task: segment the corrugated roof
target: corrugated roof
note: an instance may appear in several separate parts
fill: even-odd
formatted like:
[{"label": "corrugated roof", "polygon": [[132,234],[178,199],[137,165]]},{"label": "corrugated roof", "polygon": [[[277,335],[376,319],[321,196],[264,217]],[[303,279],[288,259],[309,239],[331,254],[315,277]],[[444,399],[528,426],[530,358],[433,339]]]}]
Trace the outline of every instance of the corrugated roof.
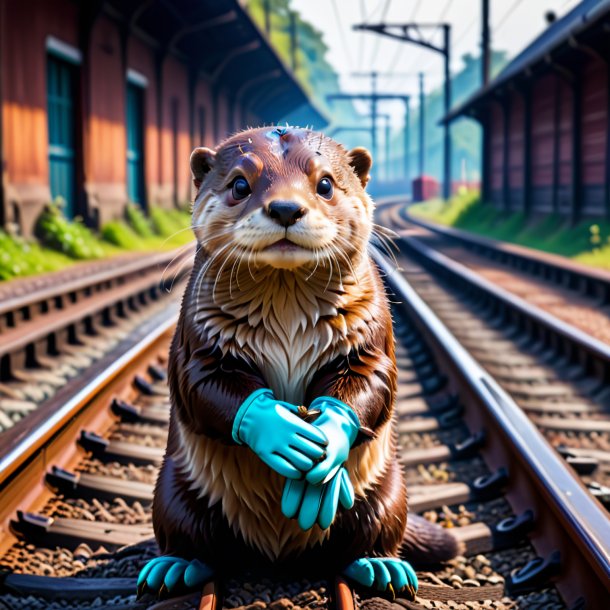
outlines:
[{"label": "corrugated roof", "polygon": [[485,87],[480,88],[462,104],[450,112],[441,122],[450,121],[466,113],[478,101],[503,84],[516,77],[542,60],[551,52],[567,41],[572,36],[586,29],[601,17],[610,11],[610,0],[584,0],[562,17],[546,28],[543,33],[520,53]]}]

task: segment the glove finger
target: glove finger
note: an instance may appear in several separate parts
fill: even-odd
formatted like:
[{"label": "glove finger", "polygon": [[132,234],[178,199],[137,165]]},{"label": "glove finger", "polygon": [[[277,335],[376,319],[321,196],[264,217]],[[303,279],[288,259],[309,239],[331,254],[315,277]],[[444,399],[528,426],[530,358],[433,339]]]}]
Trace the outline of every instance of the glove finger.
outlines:
[{"label": "glove finger", "polygon": [[298,480],[288,479],[285,483],[282,496],[281,505],[282,513],[288,518],[292,518],[297,515],[305,492],[306,482],[303,480]]},{"label": "glove finger", "polygon": [[409,584],[408,578],[401,561],[389,559],[383,562],[384,564],[390,574],[392,586],[396,591],[400,591]]},{"label": "glove finger", "polygon": [[273,454],[269,455],[265,461],[269,467],[282,476],[291,479],[300,479],[302,476],[302,472],[296,468],[284,457],[274,452]]},{"label": "glove finger", "polygon": [[322,498],[323,488],[320,486],[315,486],[307,485],[299,513],[298,518],[298,523],[302,530],[309,530],[316,522],[320,509]]},{"label": "glove finger", "polygon": [[158,591],[162,585],[165,575],[174,563],[168,562],[159,562],[152,568],[147,578],[146,583],[149,588],[154,591]]},{"label": "glove finger", "polygon": [[184,574],[184,582],[189,589],[200,585],[210,579],[213,573],[209,566],[197,560],[192,560],[188,566]]},{"label": "glove finger", "polygon": [[324,491],[320,510],[318,518],[318,525],[323,529],[327,529],[331,525],[335,518],[339,500],[341,480],[340,476],[337,476],[328,483],[324,485],[325,490]]},{"label": "glove finger", "polygon": [[306,477],[307,481],[313,485],[316,485],[326,483],[331,480],[336,472],[340,467],[340,465],[335,465],[334,460],[330,455],[328,458],[317,464],[308,472]]},{"label": "glove finger", "polygon": [[152,568],[156,565],[156,561],[157,560],[153,559],[146,564],[141,570],[138,576],[137,584],[138,589],[145,581]]},{"label": "glove finger", "polygon": [[311,459],[305,456],[291,445],[290,445],[281,449],[282,456],[301,472],[307,472],[313,467],[314,463]]},{"label": "glove finger", "polygon": [[325,458],[326,454],[326,449],[323,447],[303,437],[298,434],[294,434],[290,440],[290,444],[301,452],[301,453],[315,461]]},{"label": "glove finger", "polygon": [[382,591],[386,590],[388,585],[391,581],[391,577],[390,573],[387,568],[384,564],[380,559],[372,559],[371,561],[375,575],[375,586],[378,590]]},{"label": "glove finger", "polygon": [[339,499],[343,507],[350,510],[354,505],[355,497],[354,489],[350,479],[346,468],[342,468],[337,476],[340,476],[340,494]]},{"label": "glove finger", "polygon": [[170,567],[165,576],[163,581],[169,593],[171,593],[181,579],[184,574],[186,567],[183,563],[175,563]]},{"label": "glove finger", "polygon": [[418,579],[415,571],[409,562],[401,560],[401,565],[403,568],[408,579],[410,585],[417,591],[418,587]]},{"label": "glove finger", "polygon": [[290,412],[283,414],[285,421],[291,424],[292,430],[292,434],[297,434],[322,446],[326,446],[328,443],[326,436],[317,427],[302,420],[297,416]]},{"label": "glove finger", "polygon": [[360,559],[355,561],[346,568],[343,573],[346,577],[350,578],[366,587],[372,587],[374,580],[374,570],[369,559],[365,558]]},{"label": "glove finger", "polygon": [[161,564],[172,564],[184,561],[178,558],[171,556],[161,556],[153,559],[148,562],[140,572],[138,576],[137,583],[137,587],[140,587],[146,580],[152,569]]}]

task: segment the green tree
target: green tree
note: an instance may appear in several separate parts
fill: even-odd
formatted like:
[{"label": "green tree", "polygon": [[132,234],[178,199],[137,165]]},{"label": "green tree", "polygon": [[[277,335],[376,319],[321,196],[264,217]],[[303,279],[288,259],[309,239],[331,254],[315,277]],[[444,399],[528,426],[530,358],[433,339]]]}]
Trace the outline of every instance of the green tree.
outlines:
[{"label": "green tree", "polygon": [[[342,102],[329,104],[326,98],[327,95],[340,92],[339,77],[326,57],[329,48],[324,41],[323,34],[310,23],[302,19],[298,12],[294,12],[295,16],[297,43],[296,60],[297,66],[295,77],[317,106],[329,116],[333,124],[357,124],[357,113],[350,102]],[[270,42],[288,69],[291,65],[290,14],[291,10],[289,0],[269,0],[271,33]],[[247,9],[254,22],[263,30],[265,26],[264,0],[248,0]]]}]

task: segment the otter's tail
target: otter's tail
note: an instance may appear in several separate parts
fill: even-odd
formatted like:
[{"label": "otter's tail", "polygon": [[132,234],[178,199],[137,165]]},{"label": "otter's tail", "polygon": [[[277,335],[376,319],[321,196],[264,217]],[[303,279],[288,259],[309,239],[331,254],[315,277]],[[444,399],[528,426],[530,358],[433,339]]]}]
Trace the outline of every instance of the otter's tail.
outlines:
[{"label": "otter's tail", "polygon": [[409,513],[407,521],[407,528],[401,548],[401,555],[408,561],[416,565],[432,565],[451,559],[464,551],[464,545],[450,531],[428,521],[422,517]]}]

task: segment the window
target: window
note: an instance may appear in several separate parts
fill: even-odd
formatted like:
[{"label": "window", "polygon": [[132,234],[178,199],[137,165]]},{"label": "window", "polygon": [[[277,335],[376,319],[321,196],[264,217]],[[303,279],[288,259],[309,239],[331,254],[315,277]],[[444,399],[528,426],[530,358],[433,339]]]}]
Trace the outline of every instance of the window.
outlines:
[{"label": "window", "polygon": [[129,200],[142,206],[145,204],[144,185],[143,107],[144,92],[143,87],[128,81],[127,88],[127,98],[126,102],[127,110],[127,191]]},{"label": "window", "polygon": [[47,102],[49,157],[49,184],[52,198],[61,197],[65,202],[64,214],[69,217],[74,217],[76,204],[76,170],[75,132],[76,124],[75,118],[76,108],[75,98],[76,90],[76,76],[77,68],[71,63],[60,58],[50,53],[47,57]]}]

